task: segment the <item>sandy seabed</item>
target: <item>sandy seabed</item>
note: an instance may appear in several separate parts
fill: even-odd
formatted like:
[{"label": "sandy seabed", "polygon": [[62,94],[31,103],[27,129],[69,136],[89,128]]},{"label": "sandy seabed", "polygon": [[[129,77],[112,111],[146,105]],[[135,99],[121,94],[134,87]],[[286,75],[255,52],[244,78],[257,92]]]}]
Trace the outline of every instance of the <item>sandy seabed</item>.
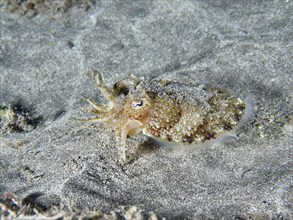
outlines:
[{"label": "sandy seabed", "polygon": [[[171,219],[292,219],[293,144],[292,10],[292,0],[262,1],[90,1],[85,5],[74,4],[45,10],[39,5],[19,10],[8,8],[2,3],[0,10],[0,121],[1,128],[0,145],[0,212],[2,217],[23,219],[25,214],[33,218],[51,217],[56,219],[76,216],[106,218],[148,219],[157,217]],[[185,152],[179,152],[172,148],[155,146],[151,140],[141,134],[128,140],[128,153],[134,160],[122,166],[117,160],[115,134],[110,130],[100,127],[91,128],[76,119],[88,116],[83,107],[87,105],[81,96],[87,96],[98,102],[106,102],[89,73],[91,69],[98,69],[103,75],[105,83],[110,86],[133,73],[148,80],[156,78],[228,89],[243,99],[249,96],[255,105],[254,116],[236,132],[239,138],[198,146]]]}]

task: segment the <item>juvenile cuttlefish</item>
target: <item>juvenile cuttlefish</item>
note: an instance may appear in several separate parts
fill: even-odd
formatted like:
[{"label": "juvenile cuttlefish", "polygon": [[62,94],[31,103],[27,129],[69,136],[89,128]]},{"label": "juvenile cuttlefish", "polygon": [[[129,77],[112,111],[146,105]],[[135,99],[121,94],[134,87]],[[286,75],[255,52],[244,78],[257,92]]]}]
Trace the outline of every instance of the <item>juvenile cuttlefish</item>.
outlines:
[{"label": "juvenile cuttlefish", "polygon": [[104,105],[99,104],[85,97],[92,107],[91,112],[96,116],[85,121],[98,122],[112,129],[116,132],[117,145],[120,152],[120,156],[123,161],[126,161],[126,143],[127,137],[135,136],[141,132],[148,136],[165,140],[185,144],[191,144],[217,138],[220,134],[235,128],[243,116],[246,106],[244,101],[231,95],[227,92],[219,89],[205,89],[201,86],[198,87],[188,84],[172,82],[165,80],[153,80],[149,82],[139,81],[133,74],[130,79],[120,81],[114,84],[113,88],[111,89],[105,85],[99,72],[93,71],[98,87],[104,96],[108,100],[108,104]]}]

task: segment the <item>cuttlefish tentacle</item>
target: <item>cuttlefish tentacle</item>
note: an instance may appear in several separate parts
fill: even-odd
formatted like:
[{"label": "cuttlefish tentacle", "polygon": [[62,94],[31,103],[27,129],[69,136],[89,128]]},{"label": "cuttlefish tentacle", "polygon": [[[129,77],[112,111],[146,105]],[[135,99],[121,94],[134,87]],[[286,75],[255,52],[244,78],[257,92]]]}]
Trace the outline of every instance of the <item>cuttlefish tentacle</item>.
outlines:
[{"label": "cuttlefish tentacle", "polygon": [[96,117],[92,118],[81,119],[80,121],[85,122],[95,123],[96,122],[104,122],[108,120],[112,117],[110,114],[100,114]]},{"label": "cuttlefish tentacle", "polygon": [[124,161],[126,161],[126,142],[127,136],[134,136],[141,132],[144,124],[138,120],[132,119],[133,120],[128,120],[122,127],[120,134],[120,139],[118,139],[118,147],[120,151],[121,159]]},{"label": "cuttlefish tentacle", "polygon": [[95,102],[84,96],[82,97],[94,108],[92,109],[86,109],[90,112],[96,115],[96,117],[92,118],[83,119],[80,121],[87,122],[93,122],[91,123],[98,122],[103,122],[109,120],[112,116],[110,113],[111,110],[113,106],[114,105],[110,103],[107,105],[102,105],[98,104]]},{"label": "cuttlefish tentacle", "polygon": [[101,74],[98,71],[94,70],[93,69],[92,74],[94,77],[96,81],[98,87],[102,93],[108,101],[113,102],[115,100],[116,96],[114,92],[115,91],[113,91],[108,87],[107,87],[103,81]]},{"label": "cuttlefish tentacle", "polygon": [[135,86],[139,84],[139,81],[135,74],[131,74],[131,76],[130,76],[132,81]]},{"label": "cuttlefish tentacle", "polygon": [[90,118],[82,119],[79,121],[92,123],[98,122],[102,122],[106,120],[105,119],[101,117],[96,117],[94,118]]},{"label": "cuttlefish tentacle", "polygon": [[97,111],[94,113],[102,113],[109,112],[111,110],[112,106],[113,105],[102,105],[98,104],[87,97],[85,96],[83,96],[83,100],[84,99]]}]

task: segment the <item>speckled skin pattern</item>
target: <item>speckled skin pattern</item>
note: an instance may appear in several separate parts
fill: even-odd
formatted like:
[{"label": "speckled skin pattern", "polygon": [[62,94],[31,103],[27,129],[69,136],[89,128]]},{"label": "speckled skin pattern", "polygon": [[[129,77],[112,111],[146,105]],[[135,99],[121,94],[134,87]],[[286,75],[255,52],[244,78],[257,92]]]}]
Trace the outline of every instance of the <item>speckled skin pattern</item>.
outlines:
[{"label": "speckled skin pattern", "polygon": [[133,74],[130,79],[120,81],[115,84],[113,89],[109,89],[102,80],[101,74],[95,71],[92,72],[95,77],[99,88],[109,102],[107,105],[100,105],[87,98],[84,98],[95,108],[90,111],[97,116],[86,121],[101,122],[106,126],[115,130],[117,139],[117,145],[121,152],[121,158],[124,162],[126,159],[125,147],[127,138],[138,134],[142,131],[146,135],[174,142],[191,144],[198,142],[203,142],[210,139],[217,138],[219,135],[236,127],[244,114],[245,108],[245,103],[239,98],[234,97],[225,91],[213,89],[206,89],[201,86],[197,87],[192,85],[175,82],[170,82],[165,80],[139,81]]}]

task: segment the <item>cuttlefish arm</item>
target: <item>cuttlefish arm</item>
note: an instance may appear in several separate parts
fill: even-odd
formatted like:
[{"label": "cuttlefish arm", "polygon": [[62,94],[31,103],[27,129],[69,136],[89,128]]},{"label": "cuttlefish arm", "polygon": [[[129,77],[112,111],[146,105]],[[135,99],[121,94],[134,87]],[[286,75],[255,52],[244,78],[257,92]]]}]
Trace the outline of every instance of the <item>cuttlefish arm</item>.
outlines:
[{"label": "cuttlefish arm", "polygon": [[116,97],[116,96],[113,90],[112,90],[108,87],[106,85],[103,80],[101,75],[98,71],[94,70],[93,69],[92,74],[96,81],[98,87],[106,99],[110,102],[114,102],[114,101]]},{"label": "cuttlefish arm", "polygon": [[144,124],[141,121],[133,119],[132,120],[128,120],[122,127],[120,133],[120,137],[118,135],[116,136],[120,138],[117,140],[118,147],[120,151],[121,158],[125,163],[126,159],[126,142],[127,136],[134,136],[141,132],[143,129]]}]

